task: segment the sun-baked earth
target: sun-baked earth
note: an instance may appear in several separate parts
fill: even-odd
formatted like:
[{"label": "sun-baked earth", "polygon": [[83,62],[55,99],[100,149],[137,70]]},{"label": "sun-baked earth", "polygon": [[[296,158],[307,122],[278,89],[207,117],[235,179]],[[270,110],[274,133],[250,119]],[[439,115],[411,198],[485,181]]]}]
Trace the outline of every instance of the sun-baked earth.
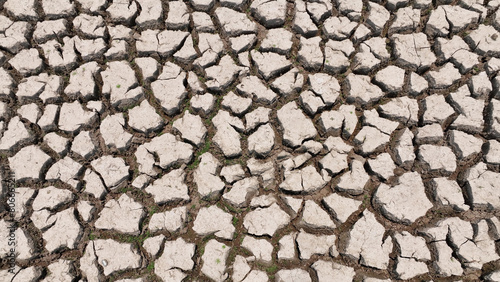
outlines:
[{"label": "sun-baked earth", "polygon": [[[0,0],[0,175],[3,189],[0,211],[0,281],[134,281],[287,281],[500,281],[500,59],[500,0],[253,0],[204,0],[174,1],[152,0]],[[13,221],[18,229],[9,229]]]}]

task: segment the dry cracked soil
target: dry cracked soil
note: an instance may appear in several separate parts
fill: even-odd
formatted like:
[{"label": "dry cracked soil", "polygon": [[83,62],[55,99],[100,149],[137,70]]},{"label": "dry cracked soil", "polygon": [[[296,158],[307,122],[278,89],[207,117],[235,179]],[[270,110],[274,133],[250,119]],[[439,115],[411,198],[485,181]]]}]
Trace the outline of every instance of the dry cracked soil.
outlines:
[{"label": "dry cracked soil", "polygon": [[0,0],[0,179],[3,185],[0,200],[0,281],[134,281],[287,281],[500,281],[500,19],[500,0],[187,0]]}]

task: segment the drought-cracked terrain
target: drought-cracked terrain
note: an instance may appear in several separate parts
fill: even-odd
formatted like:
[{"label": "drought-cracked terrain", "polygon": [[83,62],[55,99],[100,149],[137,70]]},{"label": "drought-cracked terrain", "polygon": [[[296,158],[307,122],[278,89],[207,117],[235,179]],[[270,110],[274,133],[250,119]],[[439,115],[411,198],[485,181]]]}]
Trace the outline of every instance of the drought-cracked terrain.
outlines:
[{"label": "drought-cracked terrain", "polygon": [[0,281],[135,281],[291,281],[500,281],[500,37],[500,0],[253,0],[0,0],[0,159],[2,187],[0,218]]}]

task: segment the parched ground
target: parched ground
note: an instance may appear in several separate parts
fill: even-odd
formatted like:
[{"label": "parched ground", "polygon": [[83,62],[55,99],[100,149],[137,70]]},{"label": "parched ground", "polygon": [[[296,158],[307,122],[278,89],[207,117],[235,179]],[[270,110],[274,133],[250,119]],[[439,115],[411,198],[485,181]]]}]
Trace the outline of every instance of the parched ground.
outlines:
[{"label": "parched ground", "polygon": [[147,0],[0,0],[0,176],[3,188],[0,211],[0,281],[256,281],[500,281],[500,93],[500,0],[294,0],[201,0],[179,1]]}]

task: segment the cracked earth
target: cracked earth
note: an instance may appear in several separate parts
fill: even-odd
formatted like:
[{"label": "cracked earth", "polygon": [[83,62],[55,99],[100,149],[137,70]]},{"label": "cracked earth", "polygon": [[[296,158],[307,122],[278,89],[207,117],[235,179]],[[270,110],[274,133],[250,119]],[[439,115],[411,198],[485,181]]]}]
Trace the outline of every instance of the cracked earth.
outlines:
[{"label": "cracked earth", "polygon": [[0,0],[0,176],[3,186],[0,211],[0,281],[257,281],[500,281],[500,21],[499,0],[253,0],[200,0],[178,1],[148,0]]}]

